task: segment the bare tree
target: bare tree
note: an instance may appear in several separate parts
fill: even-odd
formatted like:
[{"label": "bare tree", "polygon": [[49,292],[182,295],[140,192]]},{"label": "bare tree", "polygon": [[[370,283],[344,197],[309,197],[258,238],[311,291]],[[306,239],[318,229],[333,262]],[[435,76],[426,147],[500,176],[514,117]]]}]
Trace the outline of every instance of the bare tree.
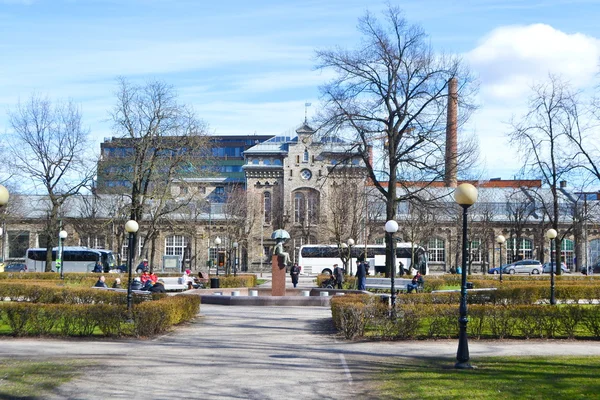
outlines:
[{"label": "bare tree", "polygon": [[[578,116],[574,110],[575,98],[568,86],[561,81],[558,77],[551,75],[548,81],[533,87],[533,94],[529,102],[529,110],[520,120],[512,122],[512,131],[509,135],[511,145],[518,149],[524,163],[523,171],[530,176],[540,178],[544,184],[549,186],[551,195],[548,203],[544,196],[539,196],[540,201],[552,227],[559,233],[559,237],[555,241],[556,265],[561,265],[561,238],[565,236],[559,230],[559,223],[561,218],[559,205],[561,197],[559,183],[567,179],[574,169],[579,168],[575,155],[571,150],[570,139],[578,124]],[[561,269],[557,267],[557,274],[561,274]]]},{"label": "bare tree", "polygon": [[205,125],[197,119],[193,111],[177,102],[177,95],[172,87],[162,82],[153,81],[141,86],[133,84],[120,77],[118,83],[117,102],[111,114],[114,132],[121,138],[123,149],[118,165],[114,165],[114,157],[111,165],[101,166],[111,171],[110,177],[128,187],[131,204],[130,218],[138,221],[143,228],[140,232],[142,251],[157,238],[162,223],[168,215],[186,206],[187,202],[171,202],[173,185],[178,182],[185,187],[186,177],[191,173],[197,178],[209,163],[208,141],[205,135]]},{"label": "bare tree", "polygon": [[86,154],[88,147],[88,130],[83,128],[80,110],[71,102],[53,104],[49,99],[34,95],[24,103],[19,103],[14,111],[9,112],[9,121],[12,133],[9,137],[8,150],[9,154],[8,163],[18,176],[31,182],[35,188],[41,188],[48,196],[50,207],[48,211],[45,231],[47,254],[45,272],[51,271],[52,255],[52,248],[55,244],[58,236],[60,208],[69,198],[79,193],[91,180],[94,174]]},{"label": "bare tree", "polygon": [[[443,176],[444,163],[447,93],[449,80],[456,77],[461,84],[459,89],[462,121],[466,118],[470,109],[468,91],[472,88],[470,76],[458,58],[434,54],[421,27],[409,25],[398,8],[390,6],[384,14],[386,24],[381,24],[374,16],[368,13],[359,20],[358,29],[362,35],[361,46],[355,50],[336,49],[317,51],[318,69],[334,69],[336,77],[321,88],[324,104],[324,112],[318,117],[326,132],[350,135],[358,148],[370,179],[386,201],[386,220],[395,219],[397,203],[417,196],[427,185]],[[382,157],[372,157],[373,142],[383,141],[383,148],[375,148],[375,153],[381,152]],[[392,253],[391,237],[387,237],[389,260]],[[412,185],[413,181],[427,182],[425,185]],[[402,187],[402,191],[397,191],[397,185]]]}]

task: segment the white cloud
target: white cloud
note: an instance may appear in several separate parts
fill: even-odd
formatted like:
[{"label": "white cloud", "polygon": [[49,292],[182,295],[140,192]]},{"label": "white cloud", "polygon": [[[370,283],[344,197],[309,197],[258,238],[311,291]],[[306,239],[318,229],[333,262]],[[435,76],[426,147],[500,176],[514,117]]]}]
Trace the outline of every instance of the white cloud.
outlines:
[{"label": "white cloud", "polygon": [[481,40],[480,44],[466,55],[475,72],[480,75],[482,96],[488,100],[510,100],[526,95],[534,82],[546,79],[549,73],[558,74],[577,87],[585,87],[595,75],[600,55],[600,41],[593,37],[578,33],[568,34],[545,24],[534,24],[526,26],[506,26],[495,29]]}]

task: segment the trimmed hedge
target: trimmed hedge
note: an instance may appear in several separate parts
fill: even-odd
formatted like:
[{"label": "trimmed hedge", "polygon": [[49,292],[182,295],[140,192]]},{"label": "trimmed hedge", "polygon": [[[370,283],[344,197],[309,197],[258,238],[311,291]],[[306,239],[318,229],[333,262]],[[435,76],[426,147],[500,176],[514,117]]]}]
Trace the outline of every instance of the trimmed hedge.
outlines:
[{"label": "trimmed hedge", "polygon": [[[256,275],[252,274],[237,274],[237,276],[229,275],[219,275],[219,286],[222,288],[228,288],[249,287],[253,287],[257,286],[257,279]],[[211,276],[212,278],[217,277],[215,276]]]},{"label": "trimmed hedge", "polygon": [[[458,324],[459,308],[458,303],[453,305],[441,304],[402,305],[396,308],[396,319],[390,318],[390,311],[387,305],[380,302],[376,296],[360,295],[348,295],[332,298],[331,303],[333,321],[339,333],[348,339],[366,336],[373,338],[388,340],[393,339],[432,338],[453,338],[458,336]],[[597,306],[583,305],[562,305],[558,306],[540,305],[471,305],[468,310],[469,322],[467,327],[469,336],[477,338],[554,338],[559,337],[574,338],[578,337],[600,339],[600,313]]]},{"label": "trimmed hedge", "polygon": [[134,293],[133,321],[130,321],[126,306],[127,293],[84,288],[53,287],[49,285],[25,284],[4,281],[0,286],[0,319],[9,327],[10,333],[16,336],[29,335],[87,336],[100,333],[106,336],[118,336],[125,335],[148,336],[164,332],[171,326],[192,319],[199,311],[200,297],[192,295],[168,296],[164,294],[140,295]]}]

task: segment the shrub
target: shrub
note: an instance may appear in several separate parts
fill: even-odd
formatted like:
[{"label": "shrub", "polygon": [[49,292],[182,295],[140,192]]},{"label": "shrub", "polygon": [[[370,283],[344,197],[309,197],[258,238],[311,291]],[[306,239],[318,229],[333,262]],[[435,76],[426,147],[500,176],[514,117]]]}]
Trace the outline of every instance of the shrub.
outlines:
[{"label": "shrub", "polygon": [[249,287],[255,287],[257,284],[257,279],[256,275],[252,274],[238,274],[237,276],[229,275],[219,275],[219,284],[221,288],[226,288]]}]

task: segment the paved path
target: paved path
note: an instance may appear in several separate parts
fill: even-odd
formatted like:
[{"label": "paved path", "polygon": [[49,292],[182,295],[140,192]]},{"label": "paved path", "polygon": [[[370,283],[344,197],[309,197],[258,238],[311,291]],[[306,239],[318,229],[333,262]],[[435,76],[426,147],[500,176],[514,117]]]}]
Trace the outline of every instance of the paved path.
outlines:
[{"label": "paved path", "polygon": [[[148,341],[130,340],[110,341],[11,339],[1,340],[0,358],[13,357],[36,359],[71,357],[91,361],[96,364],[82,376],[58,389],[51,399],[164,399],[168,398],[243,399],[373,399],[368,390],[373,373],[398,361],[400,357],[446,357],[452,366],[457,346],[457,340],[370,343],[337,341],[331,330],[330,309],[313,307],[234,307],[203,305],[201,316],[194,322],[186,325],[167,335]],[[485,355],[547,355],[551,354],[600,355],[600,343],[569,341],[473,341],[470,345],[472,359]]]}]

